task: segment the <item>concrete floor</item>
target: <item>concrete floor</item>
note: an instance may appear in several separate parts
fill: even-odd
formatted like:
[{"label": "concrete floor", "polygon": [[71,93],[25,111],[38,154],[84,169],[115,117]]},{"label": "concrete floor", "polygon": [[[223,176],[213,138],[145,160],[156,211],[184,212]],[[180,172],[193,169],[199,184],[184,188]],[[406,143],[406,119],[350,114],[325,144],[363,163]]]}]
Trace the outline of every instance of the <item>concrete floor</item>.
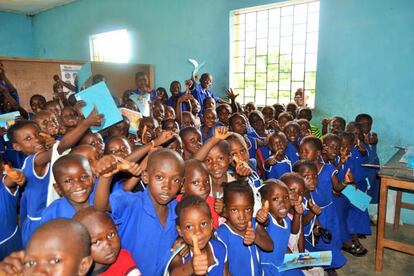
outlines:
[{"label": "concrete floor", "polygon": [[[414,275],[414,256],[388,249],[384,249],[384,254],[383,269],[381,273],[376,273],[375,270],[376,235],[376,225],[372,229],[373,235],[361,240],[362,244],[368,249],[367,255],[360,257],[355,257],[345,252],[344,253],[348,261],[346,265],[341,269],[337,271],[340,276],[351,275],[365,276],[372,275],[378,275],[391,276],[396,275],[401,276],[410,275]],[[392,229],[392,225],[387,224],[385,234],[386,238],[414,245],[414,225],[406,225],[400,226],[399,230],[396,234]]]}]

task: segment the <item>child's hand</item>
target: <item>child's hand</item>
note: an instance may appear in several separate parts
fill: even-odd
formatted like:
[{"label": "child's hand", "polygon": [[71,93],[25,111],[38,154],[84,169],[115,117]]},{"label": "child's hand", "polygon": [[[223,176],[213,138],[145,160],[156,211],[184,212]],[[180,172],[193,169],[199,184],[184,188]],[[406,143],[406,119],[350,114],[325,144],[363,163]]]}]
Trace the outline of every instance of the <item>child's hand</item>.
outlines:
[{"label": "child's hand", "polygon": [[301,215],[304,213],[304,210],[302,202],[303,199],[302,196],[299,196],[297,201],[294,204],[294,210],[296,214]]},{"label": "child's hand", "polygon": [[224,206],[224,202],[222,198],[216,198],[214,204],[214,209],[217,214],[221,215],[223,212]]},{"label": "child's hand", "polygon": [[326,126],[330,124],[329,123],[333,120],[330,118],[324,118],[322,121],[322,125]]},{"label": "child's hand", "polygon": [[88,126],[101,126],[104,119],[104,115],[100,114],[98,114],[97,109],[95,104],[94,107],[92,111],[89,115],[85,120]]},{"label": "child's hand", "polygon": [[268,126],[274,130],[275,131],[281,131],[280,125],[279,124],[277,120],[273,119],[268,122]]},{"label": "child's hand", "polygon": [[198,245],[198,240],[196,236],[192,236],[193,254],[192,261],[193,271],[195,275],[206,275],[208,271],[208,259],[207,252],[202,253]]},{"label": "child's hand", "polygon": [[309,199],[308,204],[309,209],[316,215],[320,215],[321,213],[321,208],[313,202],[313,199]]},{"label": "child's hand", "polygon": [[24,264],[23,262],[25,253],[23,252],[25,251],[16,251],[18,252],[14,252],[5,258],[4,258],[2,262],[0,262],[0,275],[3,276],[8,276],[23,275]]},{"label": "child's hand", "polygon": [[260,224],[265,225],[268,223],[269,207],[269,202],[267,199],[264,203],[262,208],[258,211],[256,215],[256,219]]},{"label": "child's hand", "polygon": [[252,174],[252,170],[250,168],[247,163],[241,160],[236,156],[234,156],[233,159],[235,163],[235,169],[237,174],[241,176],[248,176]]},{"label": "child's hand", "polygon": [[21,171],[16,169],[12,169],[8,164],[5,164],[4,167],[6,174],[13,182],[20,186],[22,186],[26,181],[26,179],[24,173]]},{"label": "child's hand", "polygon": [[275,155],[273,155],[269,157],[266,161],[266,163],[270,166],[271,166],[275,165],[278,161]]},{"label": "child's hand", "polygon": [[146,144],[150,142],[153,138],[151,132],[149,131],[147,126],[145,125],[144,125],[141,137],[141,140],[142,144]]},{"label": "child's hand", "polygon": [[187,89],[188,87],[188,89],[193,85],[193,81],[191,80],[186,80],[185,83]]},{"label": "child's hand", "polygon": [[358,149],[360,152],[365,152],[365,149],[363,145],[362,144],[361,140],[358,138],[357,137],[357,141],[356,141]]},{"label": "child's hand", "polygon": [[350,168],[348,168],[345,175],[344,179],[344,183],[347,184],[354,183],[354,177],[352,173]]},{"label": "child's hand", "polygon": [[136,177],[141,175],[143,171],[143,169],[141,167],[138,163],[130,162],[130,167],[127,169],[129,173]]},{"label": "child's hand", "polygon": [[39,134],[43,140],[45,148],[47,149],[51,148],[56,141],[55,138],[54,138],[50,135],[48,133],[44,132],[41,131]]},{"label": "child's hand", "polygon": [[100,176],[109,177],[119,171],[118,166],[118,161],[116,157],[112,155],[104,155],[97,163],[97,165],[95,169],[95,173]]},{"label": "child's hand", "polygon": [[231,89],[233,88],[229,88],[228,90],[227,88],[226,94],[229,99],[233,101],[240,95],[238,94],[234,94],[233,90]]},{"label": "child's hand", "polygon": [[243,243],[246,245],[252,245],[254,243],[255,239],[255,230],[253,229],[251,221],[249,221],[247,227],[244,237]]},{"label": "child's hand", "polygon": [[219,140],[224,140],[229,137],[232,133],[233,132],[229,132],[227,127],[223,126],[219,126],[221,127],[216,127],[214,130],[214,135],[213,137]]},{"label": "child's hand", "polygon": [[174,132],[170,131],[162,131],[154,141],[154,145],[155,147],[160,146],[172,139],[177,135]]}]

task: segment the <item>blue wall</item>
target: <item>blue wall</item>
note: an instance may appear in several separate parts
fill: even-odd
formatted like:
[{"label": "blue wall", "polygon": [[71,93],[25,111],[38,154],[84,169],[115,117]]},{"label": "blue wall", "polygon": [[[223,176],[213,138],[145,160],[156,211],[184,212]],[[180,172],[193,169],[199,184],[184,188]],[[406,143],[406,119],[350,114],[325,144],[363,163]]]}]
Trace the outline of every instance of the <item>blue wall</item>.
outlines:
[{"label": "blue wall", "polygon": [[27,16],[12,13],[0,12],[0,34],[1,40],[0,47],[0,56],[7,56],[30,57],[33,55],[33,47],[32,24],[32,18]]},{"label": "blue wall", "polygon": [[[370,113],[374,118],[374,131],[379,132],[379,149],[381,161],[386,161],[394,152],[392,145],[413,145],[411,137],[414,133],[414,119],[409,105],[414,103],[414,94],[411,87],[414,69],[414,0],[321,0],[319,49],[318,64],[316,109],[314,123],[318,124],[323,117],[337,115],[342,116],[348,120],[353,120],[356,114],[363,112]],[[131,33],[133,56],[131,62],[154,64],[156,85],[168,87],[171,80],[176,79],[182,81],[189,76],[192,69],[186,58],[191,58],[207,62],[205,70],[214,75],[214,90],[222,94],[228,85],[229,33],[229,14],[231,10],[274,2],[263,0],[254,1],[244,0],[162,0],[150,1],[122,0],[118,1],[106,0],[82,0],[35,15],[33,21],[33,56],[39,57],[89,60],[89,35],[124,28]],[[27,25],[26,32],[31,34],[31,26]],[[407,219],[409,212],[404,211],[402,216]],[[24,46],[27,42],[27,38],[22,36]],[[0,46],[1,53],[5,46]],[[19,19],[20,24],[26,21]],[[26,51],[20,50],[23,56]]]}]

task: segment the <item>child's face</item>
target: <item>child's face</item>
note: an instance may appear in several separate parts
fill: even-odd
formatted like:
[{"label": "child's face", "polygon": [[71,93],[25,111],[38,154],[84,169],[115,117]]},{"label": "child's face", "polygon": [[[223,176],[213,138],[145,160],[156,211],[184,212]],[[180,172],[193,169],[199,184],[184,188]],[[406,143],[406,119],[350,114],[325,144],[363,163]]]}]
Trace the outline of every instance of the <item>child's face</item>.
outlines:
[{"label": "child's face", "polygon": [[326,148],[326,155],[329,161],[330,160],[335,160],[335,159],[340,153],[341,143],[340,145],[339,141],[335,140],[331,139],[333,140],[327,141],[329,142],[325,144]]},{"label": "child's face", "polygon": [[201,140],[201,135],[197,132],[191,132],[184,136],[183,139],[183,144],[185,149],[192,154],[194,154],[200,149],[202,145]]},{"label": "child's face", "polygon": [[182,124],[183,128],[190,127],[190,126],[193,127],[195,126],[195,123],[191,117],[190,114],[183,113],[182,116]]},{"label": "child's face", "polygon": [[330,132],[333,133],[340,133],[344,132],[344,128],[340,121],[336,119],[335,118],[332,122]]},{"label": "child's face", "polygon": [[196,98],[190,98],[190,100],[192,107],[192,112],[195,116],[197,114],[201,111],[201,107],[198,101],[196,100],[194,99]]},{"label": "child's face", "polygon": [[46,104],[45,100],[39,97],[34,97],[30,103],[31,108],[34,113],[36,113],[42,110],[45,110],[45,104]]},{"label": "child's face", "polygon": [[53,113],[50,112],[46,114],[42,114],[41,116],[37,115],[36,117],[36,121],[39,125],[41,130],[42,131],[52,136],[57,135],[59,131],[59,125],[58,121],[56,117]]},{"label": "child's face", "polygon": [[144,129],[146,126],[146,131],[150,134],[150,138],[148,142],[156,138],[156,130],[159,126],[158,121],[154,118],[149,118],[146,120],[141,122],[143,122],[143,123],[139,125],[139,135],[142,139]]},{"label": "child's face", "polygon": [[355,144],[353,140],[352,142],[351,139],[348,139],[344,138],[342,139],[341,140],[341,148],[347,151],[346,152],[348,155],[352,150]]},{"label": "child's face", "polygon": [[148,77],[146,75],[142,75],[136,78],[136,82],[138,89],[142,90],[148,86]]},{"label": "child's face", "polygon": [[266,124],[267,123],[272,120],[274,119],[274,110],[272,108],[268,107],[264,107],[262,111]]},{"label": "child's face", "polygon": [[225,124],[226,125],[228,125],[229,118],[231,113],[231,108],[227,105],[223,105],[218,111],[217,115],[219,119],[219,121]]},{"label": "child's face", "polygon": [[287,142],[285,138],[283,136],[276,134],[269,141],[269,146],[272,152],[276,154],[276,153],[280,153],[278,155],[280,156],[285,155],[286,148],[287,146]]},{"label": "child's face", "polygon": [[234,192],[229,195],[225,204],[224,213],[225,211],[225,216],[228,220],[227,221],[232,230],[239,234],[244,235],[247,228],[248,222],[250,222],[252,218],[253,214],[253,207],[254,203],[251,199],[249,195],[245,193],[240,193]]},{"label": "child's face", "polygon": [[30,155],[44,150],[44,144],[43,140],[40,135],[40,129],[35,126],[32,124],[28,124],[19,130],[16,135],[16,141],[17,142],[13,143],[13,147],[18,151],[23,151],[26,155]]},{"label": "child's face", "polygon": [[278,123],[281,129],[283,129],[286,124],[289,120],[289,119],[284,116],[278,118]]},{"label": "child's face", "polygon": [[198,245],[201,250],[205,248],[211,238],[213,232],[212,219],[208,212],[204,208],[197,206],[192,206],[185,209],[181,211],[179,223],[177,226],[177,230],[180,236],[184,239],[185,243],[193,247],[192,241],[192,237],[195,236],[198,241]]},{"label": "child's face", "polygon": [[159,160],[153,159],[154,163],[152,164],[148,164],[148,169],[147,173],[148,181],[148,186],[150,195],[154,203],[156,202],[160,205],[166,205],[176,196],[178,192],[181,188],[183,177],[183,170],[177,160],[172,158],[168,158],[163,160]]},{"label": "child's face", "polygon": [[245,118],[241,116],[236,116],[236,117],[232,119],[231,128],[231,130],[241,135],[243,135],[247,133],[247,123]]},{"label": "child's face", "polygon": [[116,227],[114,224],[107,221],[95,221],[94,225],[87,226],[88,231],[91,237],[91,253],[93,260],[97,263],[102,264],[109,265],[113,264],[116,260],[118,256],[120,249],[120,239],[118,235]]},{"label": "child's face", "polygon": [[153,117],[160,122],[163,120],[164,120],[165,112],[164,106],[160,103],[158,103],[153,106]]},{"label": "child's face", "polygon": [[310,143],[301,143],[300,145],[299,156],[300,154],[300,159],[311,161],[313,162],[314,161],[319,157],[321,153],[320,151],[315,149]]},{"label": "child's face", "polygon": [[287,138],[290,142],[295,144],[296,143],[298,139],[300,134],[300,130],[294,125],[288,125],[288,126],[284,128],[284,132]]},{"label": "child's face", "polygon": [[200,83],[203,89],[209,89],[212,84],[213,80],[212,76],[208,74],[206,75],[205,75],[200,79]]},{"label": "child's face", "polygon": [[87,144],[93,146],[96,150],[97,153],[100,159],[103,156],[104,152],[105,145],[101,135],[97,133],[93,134],[91,133],[86,135],[85,136],[82,140],[82,144]]},{"label": "child's face", "polygon": [[303,137],[308,136],[311,131],[310,126],[308,124],[303,123],[299,124],[300,126],[300,136]]},{"label": "child's face", "polygon": [[288,192],[287,189],[282,186],[278,185],[272,185],[272,186],[269,190],[267,195],[265,199],[269,201],[269,210],[272,215],[276,218],[282,218],[286,217],[291,205]]},{"label": "child's face", "polygon": [[59,174],[56,179],[57,184],[60,194],[67,198],[72,205],[82,204],[88,201],[90,193],[92,192],[93,180],[91,171],[84,167],[83,164],[75,160],[70,160],[63,165],[59,170]]},{"label": "child's face", "polygon": [[208,172],[204,169],[198,166],[191,166],[191,165],[185,169],[184,180],[184,190],[186,195],[193,195],[198,196],[204,199],[206,199],[210,193],[210,183],[209,176]]},{"label": "child's face", "polygon": [[215,109],[216,107],[216,103],[214,99],[214,98],[209,97],[211,98],[206,98],[205,102],[204,103],[204,109],[206,109],[210,108]]},{"label": "child's face", "polygon": [[215,126],[217,120],[217,116],[215,112],[211,110],[206,110],[206,111],[203,116],[205,125],[209,128],[211,128]]},{"label": "child's face", "polygon": [[174,110],[171,106],[167,106],[165,109],[165,120],[169,120],[170,119],[174,120],[176,119],[176,115]]},{"label": "child's face", "polygon": [[76,111],[70,108],[65,108],[62,112],[61,118],[62,122],[65,127],[74,127],[78,124],[79,118],[79,117]]},{"label": "child's face", "polygon": [[80,272],[83,260],[79,255],[80,246],[73,242],[68,242],[69,237],[60,237],[56,236],[50,237],[47,232],[37,235],[30,241],[26,250],[23,262],[24,264],[24,275],[51,275],[49,276],[58,275],[85,275],[87,271],[83,272],[85,273]]},{"label": "child's face", "polygon": [[265,124],[264,119],[259,116],[260,115],[254,114],[250,116],[250,123],[253,128],[257,131],[258,130],[264,130]]},{"label": "child's face", "polygon": [[230,156],[224,153],[220,147],[216,145],[211,149],[206,158],[205,161],[204,161],[207,167],[210,174],[213,178],[218,179],[224,176],[227,172],[229,166],[230,160]]},{"label": "child's face", "polygon": [[358,121],[361,125],[363,133],[366,134],[370,133],[372,126],[372,124],[370,120],[366,118],[363,118]]},{"label": "child's face", "polygon": [[318,181],[318,176],[317,171],[309,168],[306,168],[300,172],[301,176],[303,177],[305,182],[305,186],[304,188],[308,191],[315,191]]},{"label": "child's face", "polygon": [[61,108],[59,104],[54,102],[55,103],[50,103],[46,105],[46,110],[47,110],[55,114],[55,115],[58,119],[61,115]]},{"label": "child's face", "polygon": [[128,134],[129,128],[129,124],[125,121],[123,120],[114,125],[109,128],[109,135],[112,136],[119,136],[126,137]]},{"label": "child's face", "polygon": [[170,88],[171,93],[175,96],[178,96],[181,91],[181,87],[180,83],[173,83]]},{"label": "child's face", "polygon": [[286,183],[288,187],[289,198],[291,202],[291,206],[295,204],[298,200],[300,196],[301,197],[303,198],[304,187],[302,183],[295,181],[290,181],[290,183]]},{"label": "child's face", "polygon": [[169,120],[169,121],[165,123],[164,128],[165,130],[172,131],[178,134],[179,132],[179,128],[178,123],[174,120]]},{"label": "child's face", "polygon": [[125,158],[129,155],[131,154],[131,148],[129,144],[126,140],[121,138],[116,138],[118,139],[113,139],[108,143],[106,144],[105,153],[114,155],[118,157]]},{"label": "child's face", "polygon": [[249,114],[253,111],[257,109],[256,108],[254,104],[252,103],[248,103],[247,105],[246,103],[245,109],[247,113],[248,114]]},{"label": "child's face", "polygon": [[305,120],[310,121],[312,117],[311,113],[310,111],[305,109],[306,110],[301,110],[298,115],[298,119],[307,119]]},{"label": "child's face", "polygon": [[130,109],[130,110],[138,112],[138,108],[136,104],[131,100],[127,100],[125,103],[125,108]]},{"label": "child's face", "polygon": [[249,160],[249,154],[248,150],[244,144],[238,140],[231,140],[230,142],[229,140],[230,148],[230,156],[233,158],[237,158],[240,160],[245,162]]}]

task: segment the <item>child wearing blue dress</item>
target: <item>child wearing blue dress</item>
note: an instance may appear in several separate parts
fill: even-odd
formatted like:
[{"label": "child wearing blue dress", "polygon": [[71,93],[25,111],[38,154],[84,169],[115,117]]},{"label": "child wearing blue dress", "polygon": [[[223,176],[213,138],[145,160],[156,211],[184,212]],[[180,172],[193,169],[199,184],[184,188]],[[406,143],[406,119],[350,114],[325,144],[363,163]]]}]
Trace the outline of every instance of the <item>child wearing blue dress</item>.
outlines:
[{"label": "child wearing blue dress", "polygon": [[177,236],[175,222],[176,216],[174,210],[176,206],[175,196],[181,188],[184,172],[184,162],[181,156],[173,150],[167,149],[160,149],[150,154],[147,168],[142,175],[144,182],[149,184],[144,192],[133,193],[120,190],[110,194],[111,177],[107,177],[106,173],[110,173],[116,170],[117,164],[109,163],[101,166],[107,170],[101,171],[101,175],[95,196],[94,207],[102,211],[110,211],[116,225],[117,225],[123,248],[129,250],[143,275],[160,275],[167,264],[170,250]]},{"label": "child wearing blue dress", "polygon": [[297,122],[293,121],[288,121],[283,129],[284,134],[285,133],[287,140],[286,157],[290,160],[292,164],[299,160],[299,152],[298,154],[299,146],[300,130],[301,130],[300,126]]},{"label": "child wearing blue dress", "polygon": [[284,263],[284,258],[285,254],[288,250],[288,244],[291,233],[291,220],[287,215],[291,207],[291,204],[287,186],[279,180],[269,178],[259,190],[262,198],[263,206],[256,215],[256,220],[260,223],[266,226],[266,229],[275,246],[272,252],[263,251],[259,249],[260,255],[260,261],[264,275],[303,275],[302,271],[295,269],[282,272],[279,272],[278,267]]},{"label": "child wearing blue dress", "polygon": [[216,232],[218,239],[224,243],[227,249],[229,268],[230,275],[261,275],[262,271],[258,254],[258,247],[264,251],[272,251],[274,247],[271,239],[265,229],[263,225],[255,222],[253,215],[254,196],[250,186],[246,183],[236,181],[225,185],[224,190],[224,211],[227,221],[218,228]]},{"label": "child wearing blue dress", "polygon": [[275,132],[270,134],[268,140],[268,145],[270,152],[270,157],[267,158],[264,165],[265,170],[267,173],[267,179],[279,179],[285,173],[292,172],[292,164],[286,155],[287,140],[285,134],[282,132]]},{"label": "child wearing blue dress", "polygon": [[214,133],[214,128],[219,125],[218,122],[216,110],[209,108],[207,109],[206,109],[203,115],[203,124],[200,129],[200,131],[202,135],[202,141],[203,143],[208,139],[212,137]]},{"label": "child wearing blue dress", "polygon": [[[338,220],[338,215],[333,200],[333,191],[338,192],[338,193],[344,189],[346,184],[339,182],[336,176],[337,172],[335,168],[330,164],[325,164],[320,160],[323,149],[322,141],[315,137],[310,136],[304,138],[300,145],[300,155],[301,159],[314,163],[317,169],[317,185],[314,190],[309,192],[309,196],[307,200],[312,199],[313,202],[320,207],[321,211],[318,217],[318,221],[322,227],[330,231],[332,236],[331,241],[327,240],[321,239],[315,244],[307,242],[305,245],[308,250],[311,251],[332,250],[332,262],[330,267],[325,268],[330,274],[332,270],[342,267],[347,261],[341,252],[342,245],[340,233],[340,226]],[[306,226],[303,233],[312,233],[314,222]],[[297,171],[302,175],[301,171]],[[305,177],[305,183],[307,180]]]},{"label": "child wearing blue dress", "polygon": [[[5,172],[0,181],[0,217],[2,218],[0,222],[0,260],[2,260],[11,253],[22,249],[21,236],[20,230],[17,221],[17,210],[19,194],[19,189],[26,181],[24,174],[19,170],[11,169],[7,166]],[[3,161],[0,159],[0,166],[2,172],[3,170]]]},{"label": "child wearing blue dress", "polygon": [[25,160],[22,170],[26,177],[27,182],[21,200],[20,214],[23,246],[25,246],[41,218],[41,213],[46,206],[50,172],[50,162],[52,154],[52,149],[47,149],[55,139],[47,139],[40,136],[40,127],[35,121],[15,121],[17,122],[8,129],[8,137],[16,151],[21,151],[28,156]]},{"label": "child wearing blue dress", "polygon": [[178,234],[190,248],[190,254],[183,258],[178,255],[173,258],[169,267],[170,275],[215,275],[220,276],[228,274],[227,251],[225,245],[213,237],[213,229],[212,219],[209,206],[203,198],[196,196],[187,196],[177,205],[176,210],[177,219],[176,220]]},{"label": "child wearing blue dress", "polygon": [[255,159],[256,159],[256,155],[257,149],[258,148],[256,138],[251,135],[248,135],[248,128],[247,124],[248,124],[244,114],[238,113],[234,113],[229,119],[229,130],[238,134],[242,135],[246,143],[249,153],[249,157]]}]

